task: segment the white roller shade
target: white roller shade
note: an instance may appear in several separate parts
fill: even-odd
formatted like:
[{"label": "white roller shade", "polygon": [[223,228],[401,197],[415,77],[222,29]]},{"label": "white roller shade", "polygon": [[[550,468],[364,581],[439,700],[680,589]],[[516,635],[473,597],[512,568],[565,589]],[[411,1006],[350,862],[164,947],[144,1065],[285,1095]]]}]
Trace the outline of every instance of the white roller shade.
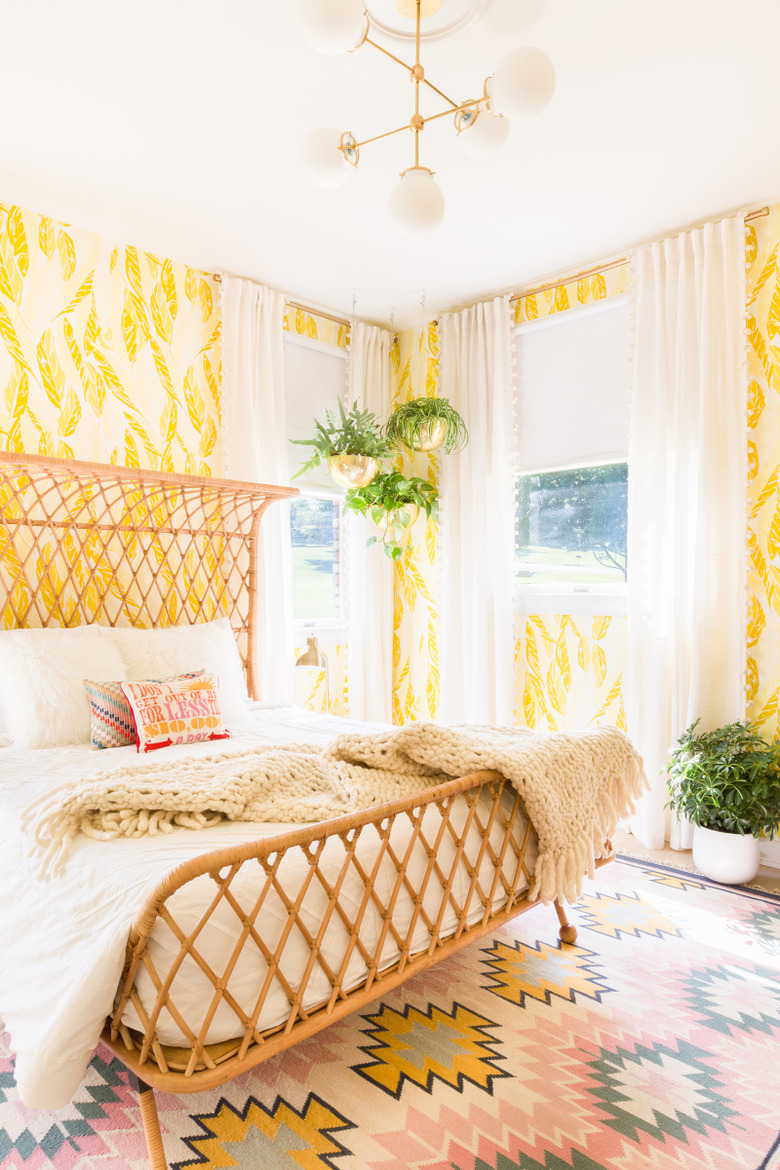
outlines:
[{"label": "white roller shade", "polygon": [[628,455],[628,406],[630,378],[630,327],[628,298],[610,298],[597,305],[565,312],[518,328],[514,337],[518,423],[518,468],[522,472],[608,461]]},{"label": "white roller shade", "polygon": [[[315,430],[314,419],[325,422],[325,409],[338,412],[338,399],[344,400],[347,370],[346,351],[287,334],[285,338],[285,368],[287,439],[307,439],[313,437]],[[316,491],[324,490],[331,494],[337,486],[328,473],[327,464],[323,463],[309,475],[293,480],[294,485]],[[312,453],[312,448],[287,442],[287,454],[291,477]]]}]

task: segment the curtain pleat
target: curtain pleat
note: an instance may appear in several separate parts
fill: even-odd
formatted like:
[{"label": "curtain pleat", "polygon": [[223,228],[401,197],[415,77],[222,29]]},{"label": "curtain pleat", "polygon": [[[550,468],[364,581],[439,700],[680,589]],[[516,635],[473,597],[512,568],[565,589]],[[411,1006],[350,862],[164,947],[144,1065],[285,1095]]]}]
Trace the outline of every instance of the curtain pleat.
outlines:
[{"label": "curtain pleat", "polygon": [[631,827],[637,837],[649,848],[661,848],[667,837],[675,848],[690,847],[690,827],[668,817],[666,777],[659,775],[678,736],[698,717],[704,731],[745,717],[746,595],[747,430],[745,356],[745,249],[743,217],[736,217],[639,249],[634,260],[635,320],[634,364],[629,449],[628,555],[629,573],[629,641],[625,691],[629,732],[643,756],[652,791],[643,799]]},{"label": "curtain pleat", "polygon": [[[226,477],[273,484],[289,484],[285,398],[283,328],[285,302],[282,293],[251,281],[226,275],[222,277],[223,421],[223,468]],[[265,514],[260,529],[260,560],[258,582],[260,610],[258,658],[259,699],[294,702],[294,648],[292,630],[291,558],[289,532],[289,504],[274,503]]]},{"label": "curtain pleat", "polygon": [[[393,566],[380,544],[365,548],[372,528],[366,518],[348,513],[346,520],[348,547],[348,677],[350,717],[377,722],[391,723],[392,717]],[[391,411],[390,335],[385,330],[356,321],[350,330],[350,365],[349,389],[350,403],[357,401],[361,409],[371,410],[382,425]]]},{"label": "curtain pleat", "polygon": [[441,720],[446,723],[513,724],[514,637],[513,632],[514,479],[512,451],[513,421],[510,299],[504,297],[476,305],[460,313],[443,315],[440,324],[441,392],[461,414],[469,431],[469,443],[459,455],[442,455],[441,500]]}]

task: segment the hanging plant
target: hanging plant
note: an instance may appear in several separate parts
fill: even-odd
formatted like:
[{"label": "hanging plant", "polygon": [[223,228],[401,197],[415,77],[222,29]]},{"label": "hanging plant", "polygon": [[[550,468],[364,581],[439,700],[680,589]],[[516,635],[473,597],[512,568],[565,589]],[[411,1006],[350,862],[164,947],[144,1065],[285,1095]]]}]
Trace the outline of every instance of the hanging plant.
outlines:
[{"label": "hanging plant", "polygon": [[385,436],[394,444],[402,443],[414,450],[430,451],[442,447],[449,453],[456,453],[464,448],[468,441],[468,432],[462,418],[446,398],[434,397],[418,397],[397,407],[390,417],[384,429]]},{"label": "hanging plant", "polygon": [[400,560],[409,529],[422,510],[428,518],[433,514],[438,498],[437,488],[428,481],[419,477],[405,477],[398,470],[378,475],[372,482],[367,485],[347,491],[344,510],[367,516],[380,528],[380,535],[370,537],[368,547],[381,540],[386,554],[394,561]]},{"label": "hanging plant", "polygon": [[292,439],[293,443],[313,447],[312,457],[303,463],[293,478],[309,473],[327,460],[332,477],[349,488],[367,484],[379,474],[382,460],[392,457],[394,450],[392,443],[382,432],[373,412],[367,410],[361,411],[355,402],[347,413],[340,399],[338,403],[339,418],[330,410],[325,411],[325,424],[315,420],[315,436],[311,439]]}]

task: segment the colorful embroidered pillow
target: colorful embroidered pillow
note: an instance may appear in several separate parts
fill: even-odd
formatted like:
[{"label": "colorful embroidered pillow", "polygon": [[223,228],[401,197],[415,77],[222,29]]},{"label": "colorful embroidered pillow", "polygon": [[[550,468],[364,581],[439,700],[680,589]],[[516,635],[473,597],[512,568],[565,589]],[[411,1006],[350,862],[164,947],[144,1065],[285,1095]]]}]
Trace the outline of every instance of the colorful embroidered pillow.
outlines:
[{"label": "colorful embroidered pillow", "polygon": [[[90,703],[90,736],[93,749],[105,749],[137,744],[137,734],[132,710],[119,681],[97,681],[84,679],[84,683]],[[180,678],[195,678],[203,676],[205,672],[201,669],[181,676],[170,676],[166,679],[144,680],[153,682],[170,681]]]},{"label": "colorful embroidered pillow", "polygon": [[132,711],[118,681],[100,681],[83,680],[90,703],[90,733],[93,750],[125,746],[136,742],[136,731]]},{"label": "colorful embroidered pillow", "polygon": [[122,682],[120,687],[130,706],[135,723],[138,752],[146,752],[176,744],[229,738],[230,734],[224,726],[218,700],[218,681],[215,675],[203,673],[158,681]]}]

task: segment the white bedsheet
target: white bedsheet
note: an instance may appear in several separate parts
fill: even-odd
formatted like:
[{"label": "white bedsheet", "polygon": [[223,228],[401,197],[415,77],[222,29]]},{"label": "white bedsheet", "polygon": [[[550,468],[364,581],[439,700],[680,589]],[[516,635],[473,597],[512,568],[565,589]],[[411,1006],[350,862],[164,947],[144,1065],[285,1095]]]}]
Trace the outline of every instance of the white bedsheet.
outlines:
[{"label": "white bedsheet", "polygon": [[[198,853],[301,827],[293,825],[224,822],[201,832],[179,830],[168,835],[103,842],[77,837],[62,874],[46,882],[36,875],[30,840],[20,829],[19,818],[29,802],[60,783],[138,758],[133,747],[97,752],[80,746],[32,751],[0,750],[0,993],[0,1017],[5,1020],[17,1056],[16,1075],[21,1098],[30,1107],[60,1109],[76,1091],[112,1007],[123,964],[129,928],[152,888],[170,869]],[[327,742],[350,724],[290,708],[256,705],[244,723],[233,725],[232,750],[261,742]],[[177,1005],[202,1004],[211,991],[195,964],[188,963],[177,978],[174,999]],[[231,977],[231,987],[251,1006],[265,965],[254,951]],[[198,920],[199,882],[192,882],[175,894],[177,920],[187,915]],[[233,1012],[221,1007],[207,1037],[210,1042],[234,1036],[238,1030]],[[259,1027],[274,1027],[286,1014],[286,1001],[280,987],[270,996]],[[233,921],[225,920],[200,941],[203,954],[216,957],[222,945],[221,930],[235,934]],[[174,952],[168,929],[158,923],[152,936],[155,962],[164,965],[166,952]],[[207,755],[226,750],[224,742],[168,748],[165,756]],[[306,1005],[320,1003],[330,989],[322,972],[307,986]],[[270,906],[262,927],[271,941],[286,915]],[[158,1031],[163,1042],[179,1043],[182,1035],[170,1017],[161,1020]],[[301,857],[290,858],[284,885],[289,891],[304,874]],[[337,927],[328,934],[328,949],[336,967],[344,933]],[[407,894],[397,906],[399,928],[409,925],[412,906]],[[366,972],[356,954],[349,967],[349,985],[359,984]],[[362,936],[368,946],[382,922],[369,916]],[[321,911],[316,890],[304,907],[314,923]],[[397,950],[389,938],[382,953],[383,967],[397,959]],[[424,946],[428,933],[420,921],[414,943]],[[360,843],[367,859],[372,853],[371,830]],[[408,828],[398,821],[398,850]],[[335,867],[343,860],[343,850],[333,849]],[[395,875],[388,870],[379,879],[387,885]],[[419,868],[427,859],[420,853],[414,862]],[[475,906],[472,919],[480,918],[483,907]],[[307,953],[301,940],[301,970]]]}]

